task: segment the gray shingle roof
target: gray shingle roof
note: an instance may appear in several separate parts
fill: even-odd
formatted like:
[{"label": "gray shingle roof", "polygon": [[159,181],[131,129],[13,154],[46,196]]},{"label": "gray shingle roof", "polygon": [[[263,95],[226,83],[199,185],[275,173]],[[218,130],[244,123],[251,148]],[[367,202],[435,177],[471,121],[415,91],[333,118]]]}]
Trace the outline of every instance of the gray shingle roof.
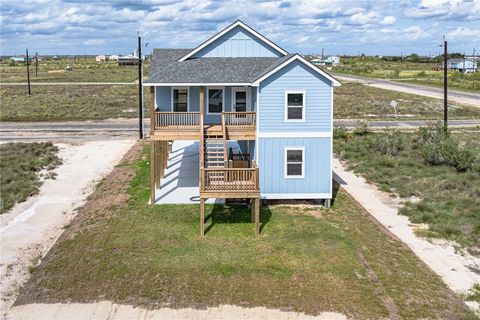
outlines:
[{"label": "gray shingle roof", "polygon": [[148,80],[144,83],[246,83],[250,83],[279,65],[293,55],[289,55],[279,58],[256,57],[238,58],[203,58],[191,59],[181,62],[176,61],[192,50],[190,49],[155,49],[153,52],[152,65]]}]

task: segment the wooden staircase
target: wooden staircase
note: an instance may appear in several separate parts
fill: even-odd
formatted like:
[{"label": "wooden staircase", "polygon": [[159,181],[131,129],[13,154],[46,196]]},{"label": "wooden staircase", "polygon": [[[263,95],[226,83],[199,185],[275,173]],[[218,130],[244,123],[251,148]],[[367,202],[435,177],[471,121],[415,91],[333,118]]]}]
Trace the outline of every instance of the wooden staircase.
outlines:
[{"label": "wooden staircase", "polygon": [[221,125],[212,125],[204,127],[204,133],[203,135],[204,139],[203,144],[204,161],[204,165],[206,168],[217,167],[224,167],[226,158],[226,138]]}]

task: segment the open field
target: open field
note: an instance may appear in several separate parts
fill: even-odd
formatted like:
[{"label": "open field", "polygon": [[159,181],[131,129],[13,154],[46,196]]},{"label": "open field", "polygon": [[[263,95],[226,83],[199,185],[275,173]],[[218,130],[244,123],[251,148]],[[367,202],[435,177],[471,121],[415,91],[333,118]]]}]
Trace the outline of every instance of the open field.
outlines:
[{"label": "open field", "polygon": [[[137,86],[113,85],[77,85],[73,86],[63,85],[53,86],[49,85],[42,86],[32,86],[32,95],[28,97],[25,86],[2,86],[2,103],[0,113],[0,121],[55,121],[78,120],[99,120],[111,118],[132,118],[137,117],[138,100],[137,95]],[[443,104],[441,100],[376,88],[354,83],[345,83],[340,87],[335,89],[334,104],[334,118],[339,119],[347,118],[354,119],[361,118],[373,120],[389,119],[394,120],[395,116],[390,103],[393,98],[399,103],[397,110],[399,119],[441,119],[443,112]],[[452,119],[480,119],[480,109],[478,108],[451,103],[449,115]],[[146,91],[144,97],[144,106],[147,113],[151,102],[151,95]]]},{"label": "open field", "polygon": [[[73,86],[63,85],[55,86],[47,85],[32,87],[32,95],[28,96],[25,86],[3,86],[1,90],[3,90],[0,114],[0,121],[54,121],[77,120],[98,120],[112,118],[132,118],[138,116],[138,86],[110,85],[83,85]],[[145,111],[148,112],[151,101],[151,95],[147,92],[144,96]]]},{"label": "open field", "polygon": [[[61,161],[57,156],[58,148],[49,143],[45,143],[12,143],[0,144],[0,214],[7,211],[19,202],[25,201],[28,197],[38,193],[41,183],[40,179],[55,178],[49,172],[59,165]],[[45,171],[41,176],[40,171]]]},{"label": "open field", "polygon": [[[443,86],[443,71],[435,70],[439,63],[424,63],[404,61],[385,61],[381,59],[367,57],[362,59],[358,58],[341,58],[341,64],[333,67],[332,72],[370,77],[374,78],[389,79],[397,81],[440,87]],[[472,74],[464,74],[454,71],[448,71],[448,82],[449,88],[474,92],[480,92],[480,72]]]},{"label": "open field", "polygon": [[[335,153],[346,162],[348,168],[362,175],[385,191],[397,194],[406,202],[400,212],[410,218],[411,222],[428,224],[428,228],[419,228],[418,233],[423,236],[446,239],[455,241],[474,255],[480,255],[480,145],[478,141],[479,131],[462,131],[451,134],[449,138],[438,138],[436,131],[430,131],[426,134],[389,131],[382,133],[368,133],[363,130],[357,130],[357,134],[337,131],[334,146]],[[423,142],[424,138],[431,141],[439,139],[438,143]]]},{"label": "open field", "polygon": [[[35,63],[33,60],[30,65],[30,78],[32,82],[132,82],[138,79],[138,66],[119,66],[115,61],[103,62],[95,62],[95,58],[79,58],[75,59],[47,60],[39,62],[38,71],[38,75],[35,77]],[[0,83],[17,82],[27,82],[27,72],[25,63],[12,63],[7,60],[0,62]],[[150,69],[150,60],[144,62],[144,75],[147,76]],[[66,66],[70,66],[74,69],[71,71],[65,71]]]},{"label": "open field", "polygon": [[105,300],[151,307],[203,307],[231,304],[247,307],[260,306],[317,314],[323,311],[336,311],[353,318],[440,318],[473,319],[474,315],[408,248],[385,231],[343,190],[337,190],[334,206],[328,209],[310,204],[297,205],[275,204],[262,208],[262,231],[259,239],[252,236],[254,227],[250,222],[249,208],[216,205],[207,207],[210,213],[206,238],[199,239],[199,210],[197,205],[164,205],[152,207],[148,206],[148,147],[126,158],[100,185],[76,218],[42,262],[32,273],[32,278],[22,290],[16,304],[39,302],[87,302]]},{"label": "open field", "polygon": [[[390,102],[394,100],[398,101],[397,112],[399,119],[443,119],[443,101],[438,99],[425,97],[417,95],[381,89],[356,83],[344,82],[341,87],[335,88],[334,93],[334,119],[356,118],[360,118],[373,120],[378,119],[395,119],[395,114],[394,109],[390,106]],[[459,103],[449,102],[449,117],[460,119],[480,119],[480,108],[457,104]]]}]

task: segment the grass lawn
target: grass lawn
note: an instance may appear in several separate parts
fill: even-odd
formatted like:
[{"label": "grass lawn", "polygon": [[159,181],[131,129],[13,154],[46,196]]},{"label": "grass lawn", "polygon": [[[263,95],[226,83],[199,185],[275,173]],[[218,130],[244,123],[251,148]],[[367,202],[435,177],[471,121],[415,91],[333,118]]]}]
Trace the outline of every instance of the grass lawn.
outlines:
[{"label": "grass lawn", "polygon": [[[38,75],[35,77],[35,64],[33,61],[30,66],[30,76],[32,82],[132,82],[138,79],[138,66],[120,66],[115,62],[95,62],[95,58],[80,58],[76,60],[72,59],[51,60],[39,62]],[[7,60],[0,62],[0,83],[19,82],[27,82],[27,72],[25,63],[16,63],[13,65]],[[144,75],[147,76],[150,68],[150,61],[147,60],[144,64]],[[65,71],[65,66],[70,66],[74,69],[71,71]]]},{"label": "grass lawn", "polygon": [[473,315],[454,293],[404,245],[385,231],[343,190],[338,191],[333,207],[329,209],[312,205],[272,205],[263,207],[261,213],[262,230],[259,238],[254,238],[254,226],[250,221],[250,212],[246,207],[208,206],[210,225],[204,240],[199,237],[199,205],[159,205],[151,208],[147,203],[149,167],[147,149],[138,144],[125,159],[100,185],[65,233],[32,274],[32,278],[22,290],[16,304],[36,302],[83,302],[105,300],[156,307],[160,306],[201,308],[223,304],[233,304],[247,307],[263,306],[316,314],[325,311],[335,311],[360,319],[411,318],[474,319]]},{"label": "grass lawn", "polygon": [[59,149],[49,142],[41,143],[35,143],[12,143],[0,144],[0,213],[6,212],[17,203],[25,201],[28,197],[38,193],[41,183],[39,173],[42,169],[47,171],[42,178],[55,178],[49,171],[60,165],[61,161],[56,155]]},{"label": "grass lawn", "polygon": [[[376,119],[395,119],[395,114],[393,108],[389,105],[394,98],[398,103],[397,110],[398,118],[405,119],[441,119],[443,114],[443,102],[442,100],[377,88],[356,83],[350,83],[346,82],[334,90],[334,118],[338,119],[343,118],[365,118],[373,120]],[[449,102],[449,115],[451,118],[480,119],[480,108],[461,105],[454,102]]]},{"label": "grass lawn", "polygon": [[[443,87],[443,70],[435,70],[441,63],[432,62],[428,63],[424,63],[407,61],[386,61],[372,57],[365,57],[363,58],[341,58],[341,64],[334,66],[332,71],[335,72],[362,76],[375,78],[386,79],[424,85],[439,87]],[[465,74],[455,71],[448,71],[448,86],[452,89],[473,92],[480,92],[480,72]]]},{"label": "grass lawn", "polygon": [[[361,135],[350,134],[336,139],[334,145],[334,152],[342,159],[346,160],[348,168],[362,175],[368,180],[378,185],[382,190],[398,194],[406,201],[405,206],[399,211],[408,216],[413,223],[426,223],[430,227],[426,230],[420,229],[419,233],[426,236],[454,240],[474,254],[480,255],[480,173],[474,170],[462,172],[457,170],[453,167],[445,165],[431,165],[424,161],[421,155],[421,151],[417,146],[418,133],[411,133],[391,132],[392,136],[400,140],[402,148],[395,156],[384,155],[378,147],[383,144],[381,137],[385,137],[386,133],[381,133]],[[480,143],[478,142],[479,132],[465,130],[454,134],[461,144],[467,144],[471,146],[472,154],[477,155],[476,162],[480,169]]]},{"label": "grass lawn", "polygon": [[[48,85],[42,86],[32,86],[32,95],[28,96],[25,86],[2,86],[2,105],[0,115],[0,121],[51,121],[74,120],[98,120],[112,118],[132,118],[138,116],[138,87],[134,85],[81,85],[77,86],[67,85],[52,86]],[[150,93],[144,92],[144,107],[148,111],[151,99]]]}]

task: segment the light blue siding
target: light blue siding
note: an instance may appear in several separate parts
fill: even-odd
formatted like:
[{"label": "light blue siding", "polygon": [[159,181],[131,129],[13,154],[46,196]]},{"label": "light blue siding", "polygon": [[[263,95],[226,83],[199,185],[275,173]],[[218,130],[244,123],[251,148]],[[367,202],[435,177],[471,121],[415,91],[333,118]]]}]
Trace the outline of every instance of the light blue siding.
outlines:
[{"label": "light blue siding", "polygon": [[284,55],[282,54],[272,47],[265,43],[257,37],[241,27],[237,26],[222,36],[211,43],[200,51],[193,55],[194,58],[205,57],[280,57]]},{"label": "light blue siding", "polygon": [[[331,173],[331,138],[259,138],[256,157],[260,170],[260,186],[262,194],[275,193],[282,193],[290,195],[295,198],[294,194],[317,193],[324,193],[331,194],[332,190]],[[285,147],[304,147],[304,178],[285,178]]]},{"label": "light blue siding", "polygon": [[[332,109],[331,102],[332,86],[331,82],[299,61],[294,61],[267,79],[261,82],[259,96],[259,132],[280,131],[284,132],[301,131],[329,132],[332,130],[331,123]],[[305,91],[305,122],[285,122],[285,91],[298,90]]]},{"label": "light blue siding", "polygon": [[155,94],[157,111],[166,112],[170,112],[172,107],[171,100],[171,87],[155,87]]}]

